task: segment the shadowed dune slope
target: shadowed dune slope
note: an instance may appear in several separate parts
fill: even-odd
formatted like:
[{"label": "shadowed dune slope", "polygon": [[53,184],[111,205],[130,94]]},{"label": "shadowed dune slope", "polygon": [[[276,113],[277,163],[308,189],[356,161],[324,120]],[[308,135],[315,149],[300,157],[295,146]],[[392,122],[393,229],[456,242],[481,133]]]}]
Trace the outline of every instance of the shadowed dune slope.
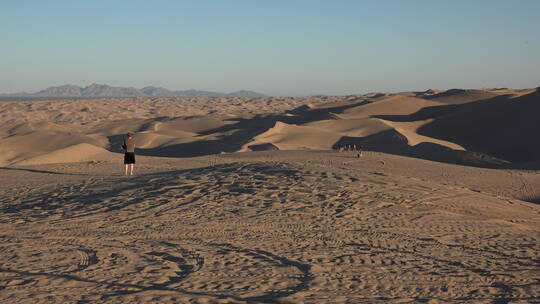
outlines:
[{"label": "shadowed dune slope", "polygon": [[486,101],[468,104],[454,112],[437,118],[417,130],[420,134],[453,142],[463,146],[468,150],[481,152],[514,162],[523,162],[540,160],[540,143],[537,139],[540,128],[540,120],[537,119],[540,112],[540,89],[532,93],[514,98],[502,96]]}]

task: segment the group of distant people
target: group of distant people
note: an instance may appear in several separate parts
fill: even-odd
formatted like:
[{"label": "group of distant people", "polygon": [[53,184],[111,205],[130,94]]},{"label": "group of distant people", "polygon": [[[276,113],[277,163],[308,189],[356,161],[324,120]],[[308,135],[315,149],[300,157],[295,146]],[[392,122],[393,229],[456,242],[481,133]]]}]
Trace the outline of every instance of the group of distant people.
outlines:
[{"label": "group of distant people", "polygon": [[346,145],[342,145],[338,147],[338,152],[356,152],[356,157],[359,158],[361,157],[363,153],[362,148],[360,145],[353,144],[350,144]]}]

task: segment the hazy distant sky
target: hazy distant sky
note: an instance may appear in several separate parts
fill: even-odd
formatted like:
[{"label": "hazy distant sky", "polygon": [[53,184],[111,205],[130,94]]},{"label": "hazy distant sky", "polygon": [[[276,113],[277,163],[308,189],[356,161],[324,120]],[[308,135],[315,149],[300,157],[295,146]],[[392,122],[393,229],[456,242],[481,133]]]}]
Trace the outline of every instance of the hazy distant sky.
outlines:
[{"label": "hazy distant sky", "polygon": [[95,82],[118,86],[135,86],[155,85],[173,89],[196,89],[228,92],[243,89],[281,95],[365,93],[372,91],[424,90],[428,88],[517,87],[540,87],[540,0],[483,0],[449,1],[437,0],[415,1],[310,0],[260,1],[211,0],[189,1],[84,1],[0,0],[0,92],[34,91],[59,84],[87,85]]}]

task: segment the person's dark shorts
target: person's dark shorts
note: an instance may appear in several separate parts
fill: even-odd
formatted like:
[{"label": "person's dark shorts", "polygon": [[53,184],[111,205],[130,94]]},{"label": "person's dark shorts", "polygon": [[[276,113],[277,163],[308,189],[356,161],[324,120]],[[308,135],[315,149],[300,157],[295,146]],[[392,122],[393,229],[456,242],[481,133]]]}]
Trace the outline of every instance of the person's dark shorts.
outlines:
[{"label": "person's dark shorts", "polygon": [[135,164],[135,153],[131,152],[126,152],[124,156],[124,164]]}]

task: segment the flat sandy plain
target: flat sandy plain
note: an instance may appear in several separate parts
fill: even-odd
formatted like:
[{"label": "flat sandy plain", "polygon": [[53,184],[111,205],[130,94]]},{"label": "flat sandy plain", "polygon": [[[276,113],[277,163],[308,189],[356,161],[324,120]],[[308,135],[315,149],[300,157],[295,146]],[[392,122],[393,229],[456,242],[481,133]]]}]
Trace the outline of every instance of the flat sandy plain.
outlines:
[{"label": "flat sandy plain", "polygon": [[[481,89],[373,94],[340,97],[183,99],[155,98],[29,101],[0,101],[0,302],[7,303],[540,303],[540,159],[538,138],[540,90]],[[124,177],[120,147],[122,135],[134,131],[137,144],[137,163],[134,177]],[[358,159],[355,152],[338,152],[334,149],[350,144],[362,145],[364,152]]]}]

